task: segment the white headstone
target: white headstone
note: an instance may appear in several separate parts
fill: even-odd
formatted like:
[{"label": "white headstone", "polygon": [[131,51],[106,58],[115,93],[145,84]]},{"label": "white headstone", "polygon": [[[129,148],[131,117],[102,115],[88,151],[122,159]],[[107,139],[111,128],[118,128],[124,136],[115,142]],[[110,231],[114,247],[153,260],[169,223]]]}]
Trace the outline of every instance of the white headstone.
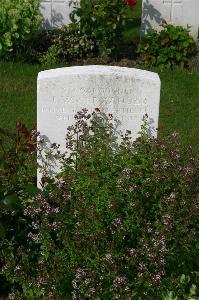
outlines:
[{"label": "white headstone", "polygon": [[[158,74],[142,70],[130,68],[110,66],[81,66],[79,67],[68,67],[40,72],[38,76],[38,91],[37,114],[37,129],[45,140],[51,143],[56,143],[60,144],[60,151],[65,152],[65,139],[68,126],[74,124],[74,115],[79,111],[86,107],[91,113],[96,107],[106,113],[110,113],[121,122],[118,130],[124,132],[131,129],[134,140],[141,128],[143,116],[147,113],[152,127],[156,129],[158,126],[160,91],[160,80]],[[151,134],[155,137],[157,133],[155,129]]]},{"label": "white headstone", "polygon": [[191,25],[190,32],[191,36],[192,35],[195,40],[197,40],[199,32],[199,0],[143,0],[142,9],[142,16],[141,35],[144,35],[148,29],[152,28],[159,31],[162,29],[161,24],[164,20],[168,23],[178,26],[182,26],[186,28]]},{"label": "white headstone", "polygon": [[72,11],[74,5],[70,5],[71,0],[41,0],[40,8],[40,12],[42,19],[42,21],[41,28],[47,30],[59,27],[70,23],[70,19],[69,16]]}]

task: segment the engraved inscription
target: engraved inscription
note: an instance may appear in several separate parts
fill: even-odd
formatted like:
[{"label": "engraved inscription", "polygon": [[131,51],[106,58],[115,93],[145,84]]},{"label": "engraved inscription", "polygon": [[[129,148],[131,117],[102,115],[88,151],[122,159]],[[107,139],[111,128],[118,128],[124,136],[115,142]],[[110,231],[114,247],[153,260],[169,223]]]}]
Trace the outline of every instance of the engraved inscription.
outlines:
[{"label": "engraved inscription", "polygon": [[[92,88],[79,87],[80,94],[73,90],[64,88],[63,95],[58,97],[54,95],[51,99],[48,99],[48,102],[41,108],[41,112],[45,114],[53,114],[58,121],[73,121],[75,113],[85,107],[89,110],[90,114],[96,106],[97,107],[108,113],[113,113],[115,117],[121,120],[132,120],[137,117],[142,116],[148,112],[148,104],[146,98],[141,99],[137,97],[131,97],[136,92],[132,89],[122,88],[116,88],[112,89],[110,88],[97,90]],[[70,97],[67,95],[72,95]],[[84,100],[83,102],[82,97]]]},{"label": "engraved inscription", "polygon": [[170,6],[170,20],[171,22],[175,21],[175,9],[176,5],[180,5],[184,4],[182,2],[182,0],[163,0],[163,4],[169,4]]}]

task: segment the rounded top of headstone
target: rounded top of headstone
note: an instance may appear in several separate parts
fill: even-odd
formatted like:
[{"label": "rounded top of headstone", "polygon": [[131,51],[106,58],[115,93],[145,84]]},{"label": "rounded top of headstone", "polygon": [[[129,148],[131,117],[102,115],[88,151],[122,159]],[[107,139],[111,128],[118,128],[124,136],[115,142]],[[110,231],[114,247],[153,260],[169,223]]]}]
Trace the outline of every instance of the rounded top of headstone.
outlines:
[{"label": "rounded top of headstone", "polygon": [[50,78],[55,78],[64,76],[77,75],[92,75],[115,76],[117,77],[122,76],[133,77],[137,79],[143,80],[150,80],[155,81],[159,83],[160,81],[158,74],[153,72],[138,69],[134,68],[121,67],[117,66],[95,65],[89,65],[87,66],[77,66],[60,68],[52,69],[40,72],[38,75],[38,80]]}]

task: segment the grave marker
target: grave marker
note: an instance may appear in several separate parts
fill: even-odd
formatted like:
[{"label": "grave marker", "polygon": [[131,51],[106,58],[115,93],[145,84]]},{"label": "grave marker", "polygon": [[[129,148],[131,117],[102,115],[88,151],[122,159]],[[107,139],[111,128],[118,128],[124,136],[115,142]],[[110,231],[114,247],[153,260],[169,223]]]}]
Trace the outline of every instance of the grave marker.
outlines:
[{"label": "grave marker", "polygon": [[161,30],[161,24],[164,20],[168,23],[178,26],[182,26],[186,28],[191,25],[190,32],[191,36],[192,35],[195,40],[197,40],[199,31],[199,0],[143,0],[142,11],[142,16],[141,35],[144,35],[148,29],[152,28],[156,30]]},{"label": "grave marker", "polygon": [[40,8],[40,12],[42,19],[41,29],[46,30],[47,30],[59,27],[70,23],[70,20],[69,16],[72,11],[73,7],[70,3],[71,0],[41,0]]},{"label": "grave marker", "polygon": [[[155,73],[137,69],[121,67],[103,66],[82,66],[80,67],[68,67],[40,72],[38,76],[38,92],[37,115],[37,129],[48,143],[58,143],[62,152],[65,152],[65,139],[67,128],[74,123],[74,116],[76,112],[86,108],[91,112],[97,107],[106,113],[110,113],[121,122],[118,130],[124,132],[131,129],[134,140],[141,128],[143,116],[147,113],[152,127],[157,128],[158,126],[160,91],[160,81],[159,76]],[[155,129],[151,134],[156,137],[157,133]]]}]

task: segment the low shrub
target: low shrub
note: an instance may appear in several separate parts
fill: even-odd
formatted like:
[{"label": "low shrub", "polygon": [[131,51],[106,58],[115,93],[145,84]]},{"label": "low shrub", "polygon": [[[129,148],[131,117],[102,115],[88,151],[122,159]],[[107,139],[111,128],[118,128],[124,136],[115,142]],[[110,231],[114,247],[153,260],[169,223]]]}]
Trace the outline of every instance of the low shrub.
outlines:
[{"label": "low shrub", "polygon": [[23,52],[26,43],[32,39],[36,32],[38,32],[39,28],[40,21],[39,10],[40,0],[5,0],[1,1],[0,12],[0,57],[5,59],[11,55]]},{"label": "low shrub", "polygon": [[[0,244],[1,245],[5,238],[9,241],[8,244],[18,246],[26,245],[28,231],[31,224],[28,219],[29,218],[24,217],[23,210],[23,203],[32,193],[36,189],[35,185],[36,181],[36,159],[35,155],[36,145],[36,137],[34,131],[30,131],[23,125],[19,122],[16,123],[16,134],[10,133],[0,127]],[[1,273],[0,278],[1,285],[0,288],[0,296],[9,291],[10,286],[5,277]],[[0,245],[1,255],[0,256],[0,265],[2,268],[2,260],[5,254],[3,250]]]},{"label": "low shrub", "polygon": [[42,55],[40,61],[43,64],[54,64],[60,62],[69,62],[84,58],[91,57],[97,52],[96,46],[94,41],[85,34],[81,33],[80,29],[79,24],[68,24],[70,25],[63,26],[59,29],[54,30],[51,34],[51,45],[48,49],[47,52]]},{"label": "low shrub", "polygon": [[153,29],[149,30],[147,34],[143,39],[138,48],[138,52],[142,61],[146,64],[152,66],[159,66],[169,68],[176,66],[180,66],[182,67],[186,66],[188,62],[188,58],[196,54],[197,49],[196,44],[192,37],[189,34],[189,30],[179,26],[175,26],[170,24],[164,24],[162,29],[159,33]]},{"label": "low shrub", "polygon": [[[2,274],[10,284],[11,288],[9,299],[156,299],[186,299],[190,296],[197,300],[197,286],[198,234],[197,230],[198,212],[198,187],[199,161],[198,156],[193,154],[191,148],[182,150],[175,133],[163,140],[150,138],[147,133],[149,129],[146,117],[140,137],[132,143],[129,130],[121,138],[121,143],[116,139],[113,126],[114,122],[112,115],[105,116],[97,109],[90,116],[85,108],[75,116],[76,123],[68,128],[66,139],[66,154],[61,154],[57,145],[53,144],[46,157],[59,157],[61,172],[54,178],[49,177],[47,171],[49,165],[44,165],[42,181],[43,190],[35,191],[32,197],[26,195],[25,201],[21,201],[23,208],[23,214],[28,223],[26,244],[15,243],[6,235],[1,242]],[[42,151],[43,140],[41,138],[38,151]]]},{"label": "low shrub", "polygon": [[58,65],[58,49],[55,45],[51,45],[53,46],[50,46],[45,54],[41,55],[41,58],[40,56],[39,61],[43,66],[48,67],[52,67],[56,65],[57,63]]},{"label": "low shrub", "polygon": [[5,194],[18,191],[23,190],[27,183],[27,182],[36,183],[36,174],[31,172],[36,166],[36,159],[35,155],[36,151],[36,130],[28,130],[24,125],[17,121],[16,126],[16,134],[10,133],[6,130],[0,128],[0,185],[3,192]]}]

